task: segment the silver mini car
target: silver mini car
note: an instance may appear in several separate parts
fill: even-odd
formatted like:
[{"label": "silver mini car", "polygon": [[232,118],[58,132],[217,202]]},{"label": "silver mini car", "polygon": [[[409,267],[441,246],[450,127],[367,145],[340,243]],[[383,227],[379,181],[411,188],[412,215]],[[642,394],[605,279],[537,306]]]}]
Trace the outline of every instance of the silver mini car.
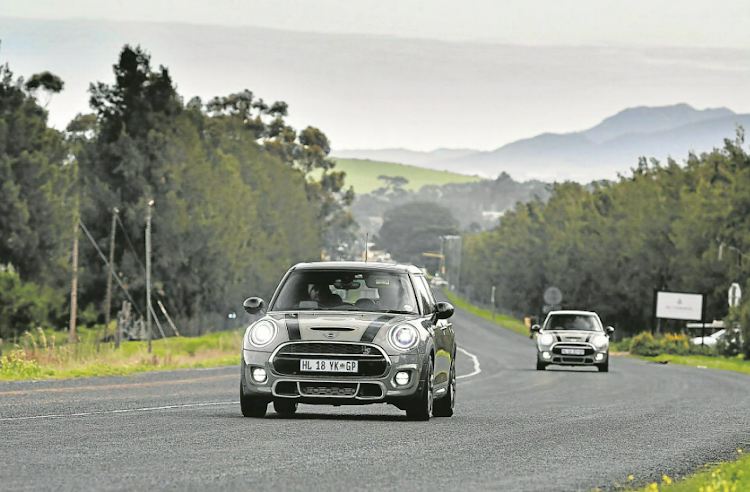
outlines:
[{"label": "silver mini car", "polygon": [[551,311],[541,327],[537,325],[532,326],[531,331],[537,333],[537,370],[545,370],[547,366],[551,364],[572,366],[589,365],[596,366],[600,372],[608,372],[609,364],[609,336],[615,329],[609,326],[604,328],[598,315],[594,312],[582,311]]},{"label": "silver mini car", "polygon": [[456,376],[455,360],[456,346],[453,327],[449,320],[455,310],[449,303],[436,301],[423,273],[413,266],[355,262],[321,262],[295,265],[282,279],[264,313],[265,301],[253,296],[244,302],[246,312],[262,316],[247,328],[242,347],[240,398],[242,412],[245,417],[263,417],[266,413],[268,404],[272,402],[276,412],[283,415],[295,414],[299,403],[330,405],[388,403],[406,411],[408,418],[427,421],[431,416],[452,416],[455,402]]}]

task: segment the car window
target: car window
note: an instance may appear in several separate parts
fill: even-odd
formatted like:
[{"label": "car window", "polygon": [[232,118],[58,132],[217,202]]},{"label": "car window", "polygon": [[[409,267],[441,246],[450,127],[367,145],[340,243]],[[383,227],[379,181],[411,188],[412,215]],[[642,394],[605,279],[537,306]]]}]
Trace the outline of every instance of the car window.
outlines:
[{"label": "car window", "polygon": [[432,293],[427,284],[425,277],[419,276],[414,276],[415,286],[421,304],[423,309],[423,314],[431,314],[437,311]]},{"label": "car window", "polygon": [[269,307],[269,311],[298,310],[333,310],[414,313],[418,313],[417,300],[408,275],[378,271],[338,270],[334,271],[302,270],[293,272],[286,279]]},{"label": "car window", "polygon": [[544,328],[546,330],[566,330],[589,331],[603,331],[603,330],[597,318],[591,315],[571,314],[555,314],[549,316],[545,323]]}]

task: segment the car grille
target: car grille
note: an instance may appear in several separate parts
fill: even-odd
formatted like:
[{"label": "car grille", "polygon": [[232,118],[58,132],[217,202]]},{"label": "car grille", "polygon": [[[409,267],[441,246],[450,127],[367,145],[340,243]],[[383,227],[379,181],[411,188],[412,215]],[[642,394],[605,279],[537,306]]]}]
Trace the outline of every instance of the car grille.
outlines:
[{"label": "car grille", "polygon": [[[336,378],[359,377],[378,377],[384,375],[388,368],[388,362],[383,351],[375,346],[355,343],[330,343],[308,342],[296,342],[282,346],[271,360],[274,370],[280,374],[297,376],[303,374],[311,377],[336,374]],[[358,370],[356,374],[348,373],[304,372],[300,371],[300,360],[304,358],[320,358],[329,359],[358,360]]]},{"label": "car grille", "polygon": [[[552,348],[552,353],[558,355],[562,355],[562,349],[584,349],[584,356],[592,356],[595,352],[594,348],[590,345],[582,343],[559,343]],[[566,358],[572,356],[569,354],[565,354]],[[576,355],[571,357],[577,357]]]},{"label": "car grille", "polygon": [[302,396],[317,396],[340,397],[352,397],[357,393],[358,387],[357,383],[301,383],[299,385],[300,392]]},{"label": "car grille", "polygon": [[379,350],[369,345],[357,344],[329,343],[321,343],[305,342],[286,345],[279,352],[279,354],[304,354],[308,355],[312,354],[319,355],[362,355],[379,354]]}]

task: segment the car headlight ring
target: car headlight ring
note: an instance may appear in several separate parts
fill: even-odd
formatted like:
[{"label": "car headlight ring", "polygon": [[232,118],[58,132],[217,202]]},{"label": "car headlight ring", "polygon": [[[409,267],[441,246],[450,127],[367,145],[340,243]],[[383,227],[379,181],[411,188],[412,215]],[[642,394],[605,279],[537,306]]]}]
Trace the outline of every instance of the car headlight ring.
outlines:
[{"label": "car headlight ring", "polygon": [[248,338],[250,344],[255,347],[260,348],[268,345],[276,336],[278,329],[276,324],[270,320],[261,320],[250,327]]},{"label": "car headlight ring", "polygon": [[546,333],[539,336],[539,341],[540,345],[547,346],[551,345],[554,341],[555,340],[553,336],[548,333]]},{"label": "car headlight ring", "polygon": [[416,346],[419,341],[419,335],[417,331],[413,326],[404,324],[405,325],[399,325],[390,330],[388,339],[393,347],[399,350],[408,350]]},{"label": "car headlight ring", "polygon": [[609,340],[606,336],[602,335],[596,335],[592,340],[592,344],[598,349],[600,349],[604,347],[608,344]]}]

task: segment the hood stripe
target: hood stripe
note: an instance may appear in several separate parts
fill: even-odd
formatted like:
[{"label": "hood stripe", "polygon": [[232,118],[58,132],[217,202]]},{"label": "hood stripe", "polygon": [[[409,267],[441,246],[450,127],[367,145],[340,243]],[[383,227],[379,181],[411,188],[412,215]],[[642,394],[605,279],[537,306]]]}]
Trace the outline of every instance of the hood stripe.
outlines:
[{"label": "hood stripe", "polygon": [[395,317],[394,315],[390,314],[385,314],[372,321],[363,334],[360,341],[365,342],[372,342],[377,334],[383,326]]},{"label": "hood stripe", "polygon": [[286,314],[285,317],[285,323],[287,327],[289,341],[301,340],[301,335],[299,325],[298,314]]}]

